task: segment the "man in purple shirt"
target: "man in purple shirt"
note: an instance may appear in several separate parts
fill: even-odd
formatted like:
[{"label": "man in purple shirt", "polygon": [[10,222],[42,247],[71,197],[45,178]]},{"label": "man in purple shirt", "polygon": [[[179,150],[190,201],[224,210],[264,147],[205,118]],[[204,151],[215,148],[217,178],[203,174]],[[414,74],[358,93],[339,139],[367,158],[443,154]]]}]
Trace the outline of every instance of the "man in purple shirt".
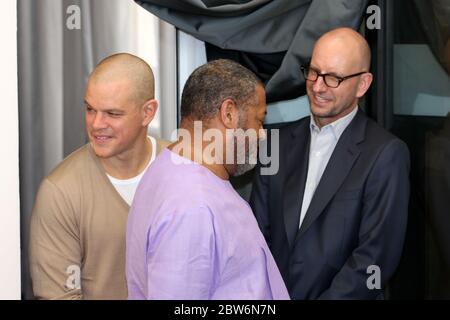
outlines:
[{"label": "man in purple shirt", "polygon": [[[128,220],[126,254],[126,271],[129,299],[289,299],[285,285],[249,206],[235,191],[229,181],[229,177],[241,174],[253,167],[256,162],[257,140],[264,137],[262,126],[266,112],[265,92],[262,83],[253,73],[231,60],[215,60],[196,69],[186,83],[182,96],[181,113],[182,118],[179,139],[159,155],[142,179],[135,196]],[[245,140],[240,140],[239,134],[245,131]]]}]

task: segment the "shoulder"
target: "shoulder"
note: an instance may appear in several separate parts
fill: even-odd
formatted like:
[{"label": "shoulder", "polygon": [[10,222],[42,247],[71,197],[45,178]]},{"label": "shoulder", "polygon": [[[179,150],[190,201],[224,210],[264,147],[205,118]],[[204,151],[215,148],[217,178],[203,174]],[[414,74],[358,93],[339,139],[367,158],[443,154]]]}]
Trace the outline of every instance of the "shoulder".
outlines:
[{"label": "shoulder", "polygon": [[361,160],[365,165],[373,168],[377,172],[382,171],[387,174],[392,170],[398,170],[400,168],[407,168],[409,171],[410,161],[410,155],[407,145],[400,139],[368,117],[365,116],[360,118],[361,123],[365,124],[364,140],[358,143],[358,147],[361,152]]},{"label": "shoulder", "polygon": [[86,144],[73,152],[69,155],[54,168],[48,175],[46,179],[54,184],[59,184],[68,179],[73,179],[86,172],[86,169],[89,167],[95,166],[95,160],[91,153],[89,144]]},{"label": "shoulder", "polygon": [[207,204],[197,199],[194,203],[190,203],[183,206],[177,210],[176,214],[174,214],[174,218],[183,220],[189,223],[196,223],[201,221],[206,222],[212,222],[214,214],[214,210]]},{"label": "shoulder", "polygon": [[[146,229],[148,248],[148,252],[154,252],[158,250],[162,250],[166,251],[177,250],[184,256],[197,255],[201,252],[210,252],[215,247],[216,233],[214,225],[214,217],[209,207],[193,205],[182,209],[180,208],[158,211]],[[202,258],[208,257],[203,255]]]},{"label": "shoulder", "polygon": [[174,229],[178,231],[187,230],[191,233],[195,230],[197,231],[210,231],[213,229],[214,219],[214,212],[211,207],[195,200],[188,203],[180,201],[170,203],[164,202],[160,204],[157,208],[142,210],[142,207],[136,206],[132,209],[133,213],[130,217],[136,216],[147,215],[150,211],[152,216],[150,224],[152,231],[156,236],[161,230],[171,230],[175,232],[172,235],[176,233]]},{"label": "shoulder", "polygon": [[172,143],[173,142],[162,139],[154,137],[153,138],[155,139],[157,147],[157,154],[158,154],[164,149]]},{"label": "shoulder", "polygon": [[[99,161],[96,157],[89,144],[86,144],[69,155],[52,170],[45,178],[40,185],[39,190],[43,189],[41,195],[45,191],[52,197],[59,195],[71,200],[80,199],[82,194],[89,197],[92,192],[99,188],[104,186],[104,183],[109,183],[106,177]],[[78,203],[78,200],[74,202]]]},{"label": "shoulder", "polygon": [[267,127],[268,131],[268,140],[270,144],[272,139],[274,139],[277,135],[273,132],[277,132],[280,144],[288,143],[289,141],[297,135],[303,136],[308,133],[310,118],[309,116],[303,118],[296,121],[278,125],[270,125]]},{"label": "shoulder", "polygon": [[367,118],[366,133],[366,144],[368,149],[377,150],[384,153],[399,152],[405,154],[410,154],[407,145],[400,139],[381,126],[371,119]]},{"label": "shoulder", "polygon": [[285,135],[294,134],[299,130],[303,129],[304,127],[309,128],[310,119],[310,115],[306,117],[302,118],[293,122],[290,122],[285,124],[280,127],[280,135]]},{"label": "shoulder", "polygon": [[86,188],[80,188],[80,181],[83,181],[83,176],[89,176],[91,171],[87,166],[95,166],[94,161],[90,153],[88,145],[84,145],[69,155],[54,168],[41,182],[37,193],[33,209],[33,216],[48,219],[54,219],[61,221],[68,217],[73,217],[70,213],[78,202],[72,200],[80,199],[80,191]]}]

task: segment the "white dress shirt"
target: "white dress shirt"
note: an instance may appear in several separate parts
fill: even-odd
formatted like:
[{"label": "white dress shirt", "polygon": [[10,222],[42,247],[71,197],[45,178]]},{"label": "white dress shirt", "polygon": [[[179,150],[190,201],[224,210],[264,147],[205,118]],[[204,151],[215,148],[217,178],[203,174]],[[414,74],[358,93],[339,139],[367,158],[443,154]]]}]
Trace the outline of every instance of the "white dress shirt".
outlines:
[{"label": "white dress shirt", "polygon": [[329,160],[339,139],[344,131],[353,119],[358,111],[358,105],[351,113],[321,128],[318,127],[312,115],[311,116],[310,125],[311,135],[308,170],[300,216],[299,229],[303,221],[315,191],[318,185]]}]

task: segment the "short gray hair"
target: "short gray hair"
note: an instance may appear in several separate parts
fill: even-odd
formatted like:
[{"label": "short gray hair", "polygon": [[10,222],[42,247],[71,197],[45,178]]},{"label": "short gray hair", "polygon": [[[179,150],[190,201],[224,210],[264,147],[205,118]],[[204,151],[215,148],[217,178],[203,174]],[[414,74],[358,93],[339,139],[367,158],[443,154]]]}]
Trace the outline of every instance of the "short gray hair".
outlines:
[{"label": "short gray hair", "polygon": [[193,120],[210,120],[217,114],[223,101],[227,99],[232,99],[236,102],[237,108],[244,109],[250,104],[257,104],[256,88],[259,85],[263,86],[261,80],[252,72],[241,65],[231,60],[225,59],[220,59],[212,61],[197,68],[190,76],[187,81],[183,90],[181,105],[181,118],[190,118]]}]

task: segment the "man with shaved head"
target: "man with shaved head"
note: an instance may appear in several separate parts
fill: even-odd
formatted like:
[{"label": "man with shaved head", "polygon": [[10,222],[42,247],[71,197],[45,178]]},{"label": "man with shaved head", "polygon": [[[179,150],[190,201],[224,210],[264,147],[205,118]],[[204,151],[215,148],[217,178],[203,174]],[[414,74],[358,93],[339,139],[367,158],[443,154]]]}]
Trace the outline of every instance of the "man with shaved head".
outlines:
[{"label": "man with shaved head", "polygon": [[[293,299],[379,299],[384,297],[384,290],[397,267],[402,251],[406,227],[409,195],[409,153],[405,144],[366,116],[357,103],[368,90],[373,78],[370,72],[370,49],[365,39],[352,29],[340,28],[324,34],[315,45],[310,64],[300,68],[305,78],[310,107],[311,115],[281,129],[279,145],[280,155],[278,173],[271,176],[256,174],[250,203]],[[259,164],[257,174],[262,169]]]},{"label": "man with shaved head", "polygon": [[41,299],[126,299],[128,294],[125,276],[125,232],[128,213],[139,181],[157,154],[167,143],[147,135],[148,126],[156,114],[158,104],[154,96],[154,78],[150,66],[140,58],[129,54],[122,53],[110,56],[99,63],[88,79],[85,97],[86,127],[90,142],[68,156],[42,181],[36,199],[32,215],[30,231],[30,265],[34,295]]}]

